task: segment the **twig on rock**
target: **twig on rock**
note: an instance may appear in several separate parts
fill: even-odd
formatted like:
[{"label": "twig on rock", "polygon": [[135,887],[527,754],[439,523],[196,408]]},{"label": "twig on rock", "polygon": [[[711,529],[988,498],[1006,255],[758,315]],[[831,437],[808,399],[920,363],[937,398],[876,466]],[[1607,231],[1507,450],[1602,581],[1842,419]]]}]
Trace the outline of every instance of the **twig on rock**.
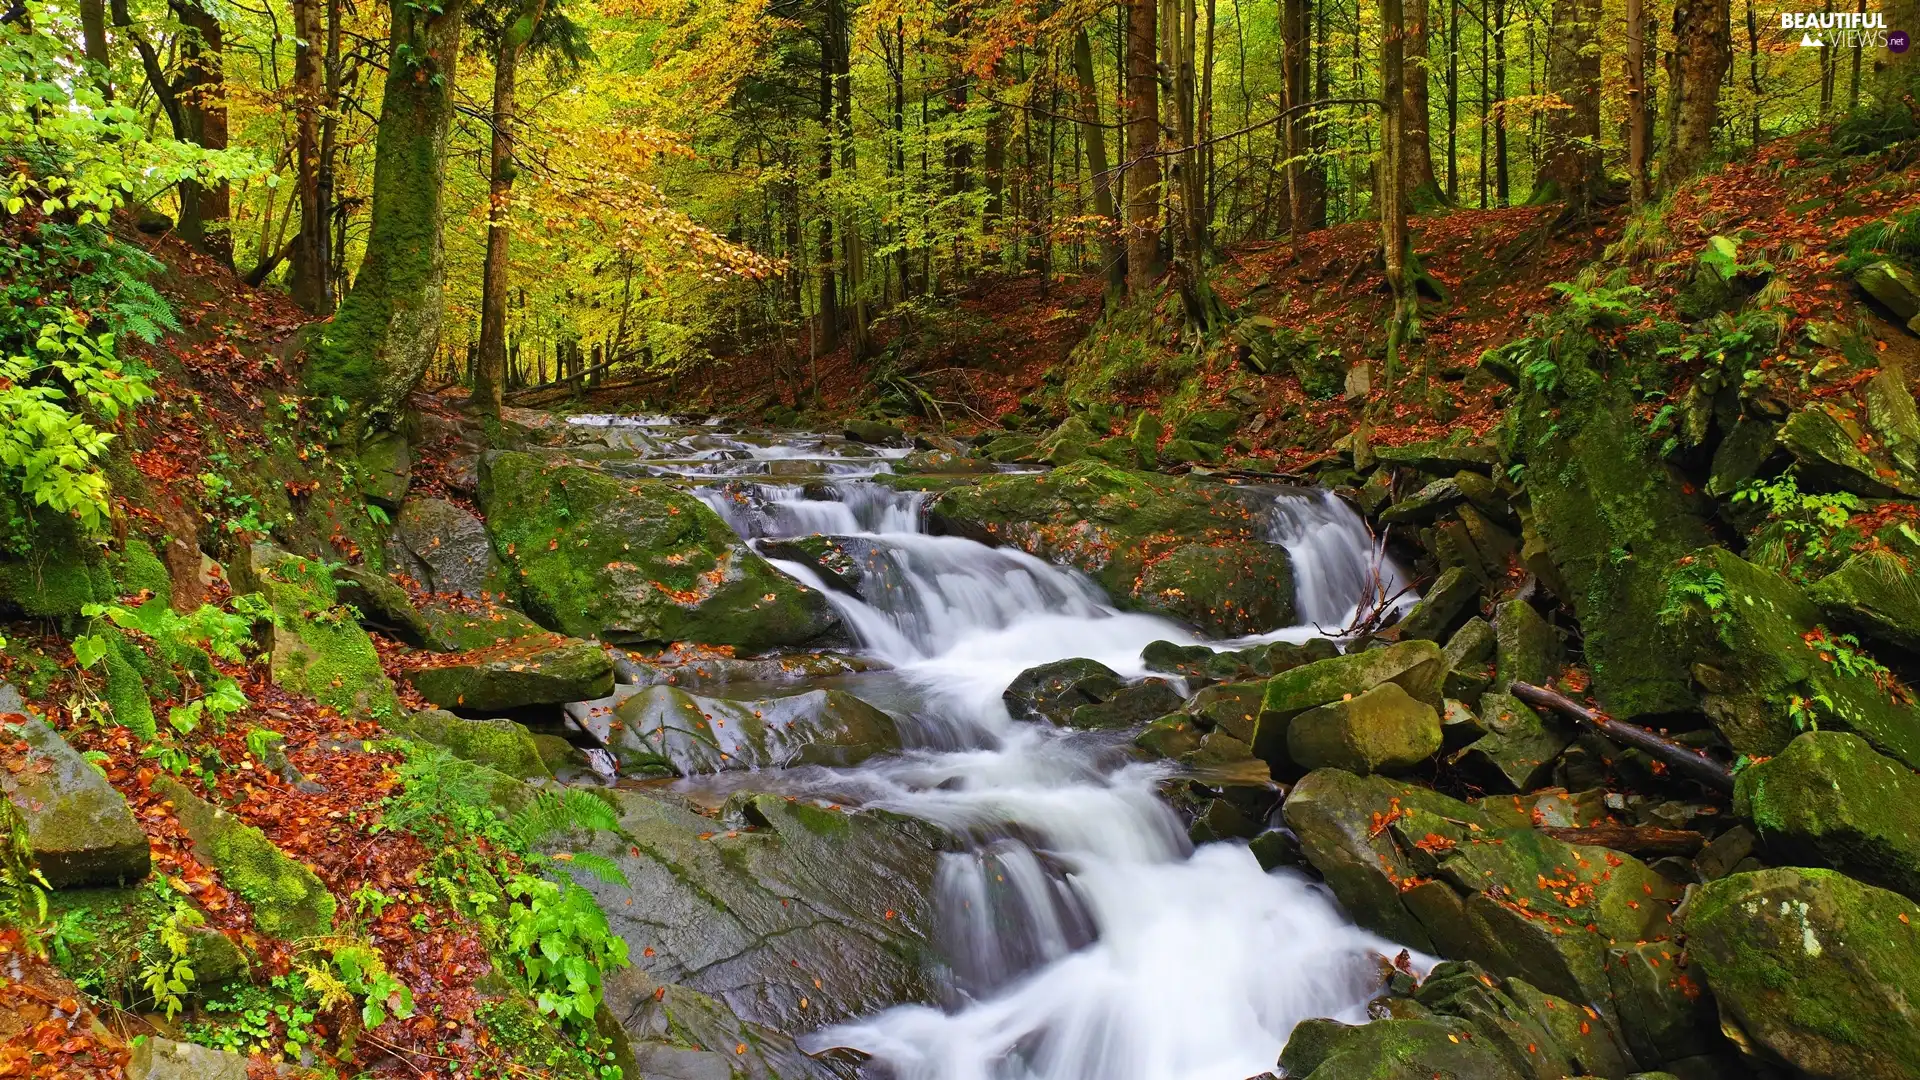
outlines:
[{"label": "twig on rock", "polygon": [[1587,724],[1617,744],[1641,751],[1675,771],[1720,791],[1731,792],[1733,788],[1732,771],[1711,757],[1638,726],[1622,722],[1585,708],[1559,693],[1542,687],[1516,681],[1509,687],[1512,695],[1532,707],[1549,710]]}]

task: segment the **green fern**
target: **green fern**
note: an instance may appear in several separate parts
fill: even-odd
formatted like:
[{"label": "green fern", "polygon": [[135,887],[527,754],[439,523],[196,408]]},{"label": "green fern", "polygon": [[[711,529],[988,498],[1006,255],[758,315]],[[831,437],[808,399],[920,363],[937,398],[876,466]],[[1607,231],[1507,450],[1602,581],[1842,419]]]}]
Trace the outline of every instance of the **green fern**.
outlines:
[{"label": "green fern", "polygon": [[593,831],[613,831],[618,829],[618,817],[607,803],[589,792],[578,789],[567,789],[561,792],[543,791],[505,823],[506,827],[523,850],[531,850],[548,837],[578,829]]}]

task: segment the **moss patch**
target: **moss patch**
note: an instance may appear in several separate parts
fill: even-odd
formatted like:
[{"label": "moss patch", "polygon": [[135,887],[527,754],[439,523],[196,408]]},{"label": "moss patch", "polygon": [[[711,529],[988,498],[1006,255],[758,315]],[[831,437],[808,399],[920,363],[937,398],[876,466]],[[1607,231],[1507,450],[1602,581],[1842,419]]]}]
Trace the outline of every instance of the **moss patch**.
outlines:
[{"label": "moss patch", "polygon": [[266,935],[291,940],[330,931],[337,901],[314,873],[279,850],[262,832],[198,797],[174,778],[162,776],[153,782],[154,791],[169,801],[183,829],[193,841],[195,855],[219,873],[223,883],[251,906],[256,924]]}]

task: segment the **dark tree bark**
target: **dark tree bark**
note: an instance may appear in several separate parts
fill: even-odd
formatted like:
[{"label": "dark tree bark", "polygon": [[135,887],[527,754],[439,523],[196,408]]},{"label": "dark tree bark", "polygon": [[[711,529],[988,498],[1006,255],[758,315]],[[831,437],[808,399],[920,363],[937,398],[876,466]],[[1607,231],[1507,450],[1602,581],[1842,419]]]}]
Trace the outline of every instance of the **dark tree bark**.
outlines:
[{"label": "dark tree bark", "polygon": [[1289,225],[1294,244],[1300,244],[1305,233],[1326,225],[1326,177],[1319,164],[1307,160],[1318,145],[1318,124],[1307,103],[1315,99],[1309,61],[1312,41],[1311,0],[1281,0],[1282,35],[1283,39],[1282,70],[1284,102],[1289,118],[1281,125],[1287,159]]},{"label": "dark tree bark", "polygon": [[1718,117],[1717,102],[1721,83],[1731,63],[1728,0],[1676,0],[1673,23],[1675,43],[1670,62],[1669,148],[1661,178],[1662,188],[1670,191],[1700,171],[1711,153],[1713,133]]},{"label": "dark tree bark", "polygon": [[1416,300],[1410,267],[1411,255],[1407,224],[1406,148],[1405,57],[1404,52],[1405,24],[1402,0],[1381,0],[1382,38],[1382,104],[1381,145],[1376,197],[1379,209],[1383,260],[1387,281],[1395,301],[1388,328],[1385,374],[1386,389],[1391,390],[1399,369],[1400,353],[1412,324]]},{"label": "dark tree bark", "polygon": [[481,324],[477,345],[476,368],[472,399],[485,414],[498,416],[505,374],[506,336],[506,301],[510,260],[510,200],[516,169],[513,159],[516,117],[516,83],[519,64],[544,12],[546,0],[533,0],[520,17],[507,25],[496,45],[489,166],[489,219],[483,268]]},{"label": "dark tree bark", "polygon": [[[172,7],[185,28],[180,45],[182,79],[177,95],[187,128],[186,140],[209,150],[225,150],[228,145],[227,116],[224,81],[224,32],[219,20],[196,0],[178,0]],[[206,186],[190,180],[180,185],[181,214],[179,232],[183,239],[229,268],[233,258],[230,224],[230,186],[223,180]]]},{"label": "dark tree bark", "polygon": [[1544,160],[1535,184],[1534,202],[1563,199],[1576,206],[1589,206],[1605,187],[1600,148],[1600,50],[1594,46],[1600,13],[1600,0],[1555,0],[1552,31],[1548,39],[1548,88],[1567,107],[1550,110],[1546,116]]},{"label": "dark tree bark", "polygon": [[1643,0],[1626,0],[1626,52],[1628,116],[1628,157],[1631,201],[1635,207],[1643,205],[1651,198],[1650,183],[1651,119],[1648,109],[1648,90],[1646,74],[1646,19]]},{"label": "dark tree bark", "polygon": [[292,9],[295,36],[294,81],[296,195],[301,219],[291,255],[290,296],[304,310],[317,316],[331,311],[327,208],[322,199],[320,185],[320,116],[324,101],[323,34],[320,0],[293,0]]},{"label": "dark tree bark", "polygon": [[436,10],[404,0],[390,0],[391,33],[386,83],[376,141],[370,228],[364,260],[339,313],[311,350],[304,378],[309,391],[320,397],[337,396],[355,410],[356,426],[390,422],[438,352],[443,310],[444,268],[441,216],[447,145],[465,3],[449,0]]},{"label": "dark tree bark", "polygon": [[1430,103],[1429,64],[1429,0],[1405,0],[1406,29],[1404,41],[1405,59],[1404,92],[1404,183],[1417,202],[1434,201],[1439,194],[1432,155],[1429,125]]},{"label": "dark tree bark", "polygon": [[1128,293],[1136,296],[1149,288],[1159,275],[1159,208],[1161,177],[1159,158],[1159,89],[1155,53],[1157,38],[1156,0],[1129,0],[1127,5],[1126,48],[1126,108]]}]

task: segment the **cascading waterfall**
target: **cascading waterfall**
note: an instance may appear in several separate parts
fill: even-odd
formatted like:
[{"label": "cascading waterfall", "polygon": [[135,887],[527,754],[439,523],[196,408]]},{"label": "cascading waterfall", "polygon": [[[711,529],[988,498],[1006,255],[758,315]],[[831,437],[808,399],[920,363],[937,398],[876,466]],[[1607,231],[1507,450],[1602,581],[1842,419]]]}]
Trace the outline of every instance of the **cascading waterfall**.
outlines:
[{"label": "cascading waterfall", "polygon": [[[1020,553],[924,531],[923,497],[844,475],[885,470],[885,460],[842,460],[805,485],[741,477],[699,492],[743,536],[761,542],[816,533],[836,534],[863,565],[858,595],[832,588],[799,563],[777,564],[827,595],[867,650],[890,662],[914,694],[916,709],[969,736],[836,772],[832,783],[867,804],[929,819],[969,841],[967,851],[945,855],[937,878],[940,944],[948,961],[947,995],[941,1006],[906,1006],[811,1034],[808,1048],[851,1047],[872,1056],[871,1074],[906,1080],[1238,1080],[1270,1070],[1295,1023],[1318,1015],[1359,1019],[1379,980],[1378,956],[1396,948],[1348,923],[1318,886],[1291,872],[1265,873],[1245,845],[1222,842],[1192,849],[1179,818],[1157,793],[1166,768],[1132,762],[1101,737],[1011,720],[1000,694],[1021,670],[1057,659],[1088,656],[1128,676],[1145,675],[1139,653],[1152,640],[1196,641],[1166,619],[1115,610],[1086,576]],[[1300,638],[1345,625],[1369,595],[1401,589],[1399,572],[1375,556],[1360,518],[1330,494],[1276,493],[1268,536],[1292,554],[1302,627],[1266,636]],[[701,465],[664,465],[684,476],[728,476]]]}]

